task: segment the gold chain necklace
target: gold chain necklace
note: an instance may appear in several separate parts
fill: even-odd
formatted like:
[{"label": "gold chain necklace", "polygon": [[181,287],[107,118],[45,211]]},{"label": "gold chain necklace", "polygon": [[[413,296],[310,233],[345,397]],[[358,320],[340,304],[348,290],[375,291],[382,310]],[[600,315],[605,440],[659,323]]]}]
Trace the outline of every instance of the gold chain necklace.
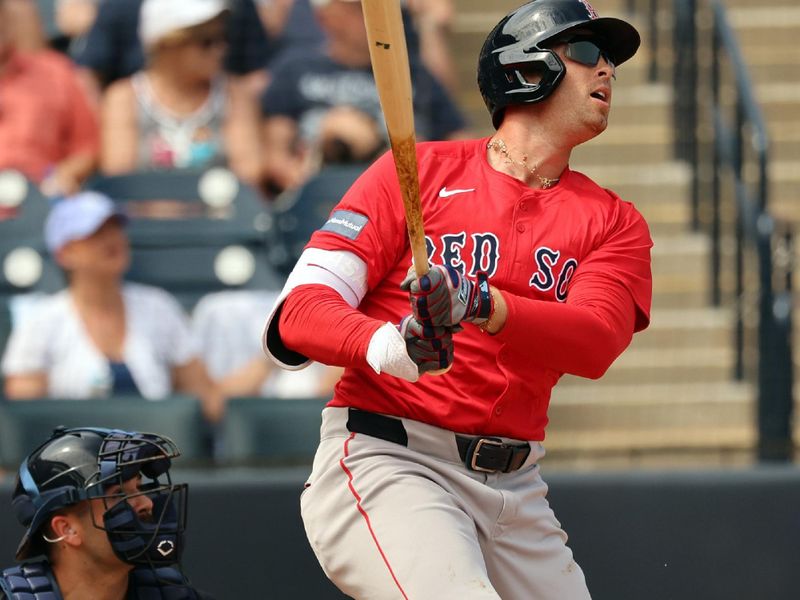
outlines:
[{"label": "gold chain necklace", "polygon": [[508,148],[504,140],[499,138],[491,139],[487,144],[487,148],[496,150],[505,157],[505,163],[515,165],[523,168],[536,178],[541,184],[543,189],[548,189],[557,184],[560,178],[548,178],[538,174],[537,170],[538,165],[529,166],[527,162],[528,154],[523,154],[521,160],[515,160],[510,157]]}]

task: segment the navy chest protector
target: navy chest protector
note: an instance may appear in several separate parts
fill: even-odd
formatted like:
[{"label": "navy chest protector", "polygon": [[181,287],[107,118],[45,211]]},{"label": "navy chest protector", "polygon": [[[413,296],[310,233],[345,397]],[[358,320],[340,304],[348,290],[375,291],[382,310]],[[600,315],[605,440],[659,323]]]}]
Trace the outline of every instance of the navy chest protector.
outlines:
[{"label": "navy chest protector", "polygon": [[[47,561],[25,563],[5,570],[0,576],[0,591],[4,592],[8,600],[64,600]],[[156,569],[146,568],[137,568],[132,571],[129,580],[128,600],[199,600],[196,590],[192,589],[181,572],[171,567],[161,567]]]}]

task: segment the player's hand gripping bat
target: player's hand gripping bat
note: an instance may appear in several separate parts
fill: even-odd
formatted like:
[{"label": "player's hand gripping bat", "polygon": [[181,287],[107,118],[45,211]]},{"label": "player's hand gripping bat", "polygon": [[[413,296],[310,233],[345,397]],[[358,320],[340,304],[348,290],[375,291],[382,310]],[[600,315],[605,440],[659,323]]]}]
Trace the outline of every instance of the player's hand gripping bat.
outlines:
[{"label": "player's hand gripping bat", "polygon": [[[399,0],[361,0],[368,38],[372,68],[387,128],[404,205],[407,227],[415,270],[418,278],[428,273],[428,259],[422,217],[418,171],[409,61]],[[449,367],[429,374],[443,374]]]}]

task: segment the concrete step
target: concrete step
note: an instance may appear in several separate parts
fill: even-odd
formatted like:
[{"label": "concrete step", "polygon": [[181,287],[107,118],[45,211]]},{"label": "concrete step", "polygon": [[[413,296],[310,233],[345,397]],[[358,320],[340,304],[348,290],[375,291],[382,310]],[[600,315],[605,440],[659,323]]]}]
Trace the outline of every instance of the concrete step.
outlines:
[{"label": "concrete step", "polygon": [[725,346],[699,346],[691,350],[683,349],[637,348],[633,346],[622,354],[602,378],[608,384],[624,384],[690,382],[727,381],[732,374],[733,356],[732,348]]},{"label": "concrete step", "polygon": [[[710,247],[709,239],[705,234],[688,232],[679,236],[654,236],[654,246],[652,250],[653,270],[661,274],[687,273],[694,274],[700,274],[705,272],[705,262],[708,258]],[[698,265],[702,265],[702,269],[698,269]]]},{"label": "concrete step", "polygon": [[770,180],[769,195],[770,209],[775,216],[796,223],[800,222],[800,161],[776,161],[771,162],[769,173]]},{"label": "concrete step", "polygon": [[665,123],[645,124],[627,124],[621,125],[612,123],[610,127],[600,136],[588,143],[578,146],[573,153],[572,160],[573,164],[615,162],[626,164],[648,163],[652,164],[673,160],[672,134],[672,128]]},{"label": "concrete step", "polygon": [[772,48],[776,53],[780,53],[785,49],[791,48],[796,46],[799,27],[795,21],[797,11],[796,7],[786,8],[786,22],[782,24],[779,20],[769,24],[759,21],[745,22],[746,19],[751,18],[755,13],[748,9],[740,9],[731,14],[731,20],[737,33],[742,49],[765,48]]},{"label": "concrete step", "polygon": [[773,82],[771,83],[760,83],[755,88],[755,96],[762,108],[765,117],[769,123],[774,121],[795,122],[800,118],[800,82]]},{"label": "concrete step", "polygon": [[612,190],[625,200],[632,202],[644,213],[654,204],[668,204],[668,210],[682,211],[687,202],[691,172],[685,163],[675,161],[654,163],[650,164],[584,163],[577,161],[571,164],[572,168],[589,176],[602,186]]},{"label": "concrete step", "polygon": [[772,2],[767,5],[760,4],[756,5],[750,4],[746,6],[736,6],[728,0],[726,4],[728,17],[732,26],[741,33],[761,30],[765,32],[790,31],[800,31],[800,8],[795,1],[789,5],[773,6]]},{"label": "concrete step", "polygon": [[549,411],[551,422],[550,429],[589,430],[617,426],[640,427],[656,425],[665,429],[669,428],[693,426],[733,426],[747,422],[752,419],[755,407],[755,394],[750,385],[726,381],[718,382],[687,384],[682,383],[621,385],[584,385],[557,386],[554,390]]},{"label": "concrete step", "polygon": [[696,308],[659,308],[652,311],[650,326],[646,330],[635,335],[631,350],[644,349],[654,349],[685,350],[691,352],[694,348],[706,345],[723,346],[731,343],[732,316],[727,310],[704,307]]},{"label": "concrete step", "polygon": [[550,422],[545,443],[548,452],[564,453],[646,451],[704,448],[749,448],[755,442],[755,396],[753,388],[748,384],[729,381],[651,383],[617,385],[609,384],[604,380],[586,385],[577,383],[575,378],[565,378],[554,390],[549,410]]},{"label": "concrete step", "polygon": [[752,48],[742,48],[751,78],[756,85],[766,84],[777,81],[796,83],[800,82],[800,75],[797,68],[798,63],[792,61],[800,61],[800,48],[790,48],[776,52],[773,48],[759,46]]},{"label": "concrete step", "polygon": [[769,137],[771,145],[770,152],[771,159],[777,163],[787,162],[800,163],[800,108],[798,108],[797,118],[793,120],[779,120],[775,119],[767,123]]},{"label": "concrete step", "polygon": [[[549,431],[544,444],[548,454],[547,460],[569,457],[573,462],[580,459],[585,455],[595,458],[608,454],[633,454],[635,458],[641,460],[643,453],[648,453],[712,451],[716,453],[744,452],[751,451],[754,447],[757,439],[756,428],[753,423],[743,423],[738,425],[726,427],[718,426],[691,426],[674,428],[645,427],[637,428],[624,427],[590,432],[575,432],[568,429],[556,429]],[[725,463],[730,462],[726,455],[714,460]],[[675,462],[670,457],[667,464],[674,466]],[[701,456],[694,459],[702,461],[705,459]]]},{"label": "concrete step", "polygon": [[[706,275],[709,269],[708,244],[704,235],[684,232],[670,236],[654,234],[654,246],[652,252],[652,259],[654,306],[660,309],[679,309],[684,312],[688,307],[705,308],[707,304],[708,279]],[[703,319],[699,313],[692,315],[692,327],[681,326],[681,314],[669,314],[664,316],[666,324],[681,335],[691,337],[695,329],[705,330],[705,325],[698,325]],[[661,312],[653,310],[653,331],[649,330],[643,334],[643,339],[648,339],[654,332]],[[714,327],[719,327],[719,319],[711,321],[714,317],[708,314],[709,324],[714,323]]]},{"label": "concrete step", "polygon": [[664,237],[684,234],[689,230],[690,214],[689,202],[683,201],[662,203],[650,202],[640,203],[634,202],[637,208],[647,221],[650,228],[651,235]]},{"label": "concrete step", "polygon": [[653,278],[653,290],[652,309],[653,313],[666,309],[690,309],[703,308],[709,306],[709,297],[708,283],[704,280],[700,281],[695,278],[676,276],[664,276],[654,273]]},{"label": "concrete step", "polygon": [[612,384],[603,378],[596,381],[565,375],[553,390],[550,406],[550,410],[570,411],[577,407],[586,408],[615,406],[636,408],[650,406],[655,410],[659,407],[667,409],[684,409],[693,405],[708,403],[715,405],[727,403],[734,405],[751,403],[755,402],[755,390],[752,385],[727,379],[693,383],[676,380],[668,383],[645,382],[633,384]]}]

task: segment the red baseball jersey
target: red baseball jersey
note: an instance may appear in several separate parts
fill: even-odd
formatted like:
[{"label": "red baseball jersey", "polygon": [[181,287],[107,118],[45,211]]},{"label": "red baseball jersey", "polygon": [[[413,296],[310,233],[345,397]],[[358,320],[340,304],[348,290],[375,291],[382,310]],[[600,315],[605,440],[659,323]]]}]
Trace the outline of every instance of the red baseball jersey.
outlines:
[{"label": "red baseball jersey", "polygon": [[[469,324],[454,337],[455,359],[452,369],[443,376],[424,375],[416,384],[374,372],[365,362],[362,368],[346,368],[331,404],[410,418],[462,433],[500,436],[543,441],[551,390],[565,371],[599,376],[583,365],[591,356],[574,356],[575,340],[583,335],[580,347],[591,348],[596,341],[600,346],[615,321],[600,314],[597,327],[578,331],[556,318],[573,302],[579,310],[592,311],[594,304],[623,308],[628,331],[621,332],[622,346],[616,349],[612,359],[629,343],[631,334],[648,326],[651,297],[650,249],[652,244],[647,225],[634,206],[579,173],[566,169],[557,185],[547,190],[533,189],[513,177],[493,169],[486,160],[487,139],[423,143],[418,146],[419,173],[425,233],[431,262],[449,265],[473,277],[480,271],[487,272],[491,284],[507,294],[510,314],[503,330],[494,337]],[[308,247],[353,252],[368,264],[368,291],[358,309],[372,318],[395,323],[411,311],[408,296],[399,286],[412,262],[401,196],[392,159],[389,153],[374,163],[356,182],[333,211],[325,225],[312,236]],[[538,313],[544,318],[527,323],[523,313]]]}]

